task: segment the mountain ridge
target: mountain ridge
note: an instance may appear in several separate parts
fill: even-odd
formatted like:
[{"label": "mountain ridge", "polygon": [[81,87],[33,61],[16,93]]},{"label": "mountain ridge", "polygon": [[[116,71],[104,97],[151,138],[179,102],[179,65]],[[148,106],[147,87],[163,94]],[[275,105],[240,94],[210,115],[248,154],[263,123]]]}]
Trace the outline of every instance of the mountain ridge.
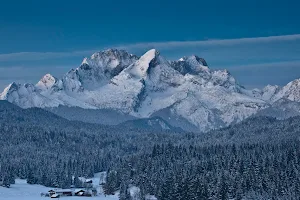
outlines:
[{"label": "mountain ridge", "polygon": [[122,50],[110,49],[95,53],[89,58],[85,58],[79,67],[68,71],[60,80],[47,73],[36,85],[11,83],[0,95],[0,100],[6,100],[23,108],[37,107],[42,108],[59,108],[59,106],[76,107],[88,109],[112,110],[136,118],[149,118],[163,110],[168,109],[168,115],[164,115],[163,119],[173,126],[169,119],[175,120],[184,119],[193,127],[197,127],[199,131],[206,131],[227,126],[254,115],[259,111],[272,106],[278,100],[284,98],[300,103],[300,80],[296,79],[283,87],[267,85],[263,90],[248,90],[239,84],[228,70],[211,70],[204,59],[194,55],[184,57],[176,61],[169,61],[162,57],[159,51],[152,49],[139,57]]}]

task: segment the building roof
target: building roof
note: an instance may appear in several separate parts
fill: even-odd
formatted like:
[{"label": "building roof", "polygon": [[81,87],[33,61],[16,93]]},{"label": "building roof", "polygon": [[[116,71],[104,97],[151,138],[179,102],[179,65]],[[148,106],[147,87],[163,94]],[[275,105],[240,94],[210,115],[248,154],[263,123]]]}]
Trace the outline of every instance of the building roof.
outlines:
[{"label": "building roof", "polygon": [[83,189],[77,189],[73,192],[77,193],[80,192],[85,192],[85,190]]},{"label": "building roof", "polygon": [[85,183],[92,183],[93,182],[92,179],[87,179],[86,178]]},{"label": "building roof", "polygon": [[81,196],[85,193],[83,192],[80,192],[76,193],[77,195]]},{"label": "building roof", "polygon": [[51,198],[58,198],[60,196],[58,194],[55,194],[51,195]]},{"label": "building roof", "polygon": [[72,192],[72,190],[70,189],[58,189],[60,190],[55,190],[56,193],[61,193],[68,192]]}]

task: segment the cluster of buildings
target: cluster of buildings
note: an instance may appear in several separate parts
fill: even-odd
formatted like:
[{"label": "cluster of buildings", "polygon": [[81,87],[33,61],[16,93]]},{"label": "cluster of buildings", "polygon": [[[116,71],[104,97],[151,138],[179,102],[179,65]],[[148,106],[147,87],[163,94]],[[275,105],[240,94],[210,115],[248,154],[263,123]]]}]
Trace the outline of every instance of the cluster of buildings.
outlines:
[{"label": "cluster of buildings", "polygon": [[97,194],[97,191],[92,190],[80,189],[74,189],[76,190],[68,189],[62,189],[58,190],[50,190],[49,189],[48,194],[44,195],[53,198],[58,198],[66,196],[81,196],[90,197]]},{"label": "cluster of buildings", "polygon": [[[97,195],[97,191],[96,189],[92,189],[92,187],[86,187],[88,188],[72,189],[52,189],[47,192],[49,193],[43,193],[40,195],[47,197],[54,198],[58,198],[68,196],[79,196],[90,197],[95,196]],[[92,185],[92,180],[88,180],[84,183]]]}]

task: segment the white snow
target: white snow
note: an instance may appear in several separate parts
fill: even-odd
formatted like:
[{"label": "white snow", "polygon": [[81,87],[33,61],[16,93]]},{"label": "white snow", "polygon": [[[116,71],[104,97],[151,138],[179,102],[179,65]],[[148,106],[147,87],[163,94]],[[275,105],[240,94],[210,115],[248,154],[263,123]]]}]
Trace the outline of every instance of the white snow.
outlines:
[{"label": "white snow", "polygon": [[180,61],[184,61],[188,62],[192,69],[193,70],[197,72],[202,72],[200,71],[204,72],[209,73],[209,71],[210,71],[208,67],[203,65],[204,64],[198,61],[196,56],[195,55],[191,55],[193,56],[186,57],[179,60]]},{"label": "white snow", "polygon": [[300,102],[300,79],[297,79],[289,83],[285,86],[278,92],[274,96],[272,99],[273,103],[274,102],[280,99],[284,98],[288,99],[292,101]]},{"label": "white snow", "polygon": [[52,87],[56,82],[57,79],[50,74],[46,74],[36,85],[37,88],[43,90],[47,90],[51,88],[52,88]]},{"label": "white snow", "polygon": [[98,189],[97,190],[98,194],[103,194],[103,190],[100,184],[105,183],[106,177],[106,172],[100,172],[95,174],[94,173],[94,177],[90,179],[87,179],[83,177],[79,177],[79,178],[82,182],[86,182],[90,180],[92,180],[93,189],[94,188]]},{"label": "white snow", "polygon": [[[177,61],[192,72],[184,74],[174,69],[169,62],[162,57],[157,50],[151,49],[139,58],[124,51],[111,49],[95,53],[89,58],[84,59],[81,66],[68,72],[62,79],[56,79],[49,74],[45,75],[37,85],[28,84],[24,85],[13,83],[0,94],[0,99],[9,101],[24,108],[35,107],[56,107],[60,105],[93,109],[114,109],[141,118],[145,118],[162,109],[170,108],[175,117],[182,117],[203,131],[241,121],[278,100],[284,98],[294,101],[300,102],[300,80],[296,80],[281,88],[269,85],[262,90],[247,90],[241,87],[227,70],[211,70],[203,64],[199,58],[195,56],[185,57]],[[115,72],[117,67],[119,71]]]},{"label": "white snow", "polygon": [[280,90],[279,86],[276,85],[272,86],[273,85],[267,85],[267,86],[263,88],[262,93],[262,99],[268,101],[272,101],[272,100],[275,94],[276,95],[279,91]]},{"label": "white snow", "polygon": [[[53,188],[49,188],[44,186],[38,185],[30,185],[26,183],[26,180],[17,179],[15,184],[11,185],[11,187],[10,188],[0,187],[0,199],[11,200],[42,200],[51,199],[48,197],[43,197],[42,198],[41,193],[46,193],[51,189],[55,189]],[[117,194],[112,196],[105,196],[102,194],[97,195],[99,196],[89,197],[77,197],[73,196],[69,197],[62,197],[59,199],[70,200],[74,200],[78,199],[89,200],[87,199],[94,200],[94,199],[101,200],[118,200],[118,196]],[[97,178],[97,173],[96,176],[92,179],[97,183],[99,183],[99,178]],[[102,173],[98,173],[99,176]]]},{"label": "white snow", "polygon": [[155,196],[151,195],[146,195],[145,198],[145,200],[158,200]]},{"label": "white snow", "polygon": [[152,49],[147,52],[135,63],[130,67],[129,66],[128,72],[135,77],[139,78],[143,78],[146,77],[150,62],[160,53],[154,49]]}]

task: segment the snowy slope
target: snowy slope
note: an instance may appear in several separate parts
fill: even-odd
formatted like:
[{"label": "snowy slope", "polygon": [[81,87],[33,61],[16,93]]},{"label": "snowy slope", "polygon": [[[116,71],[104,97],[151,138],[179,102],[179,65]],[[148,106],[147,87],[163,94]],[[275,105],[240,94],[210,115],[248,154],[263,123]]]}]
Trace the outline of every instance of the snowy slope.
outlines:
[{"label": "snowy slope", "polygon": [[[177,61],[168,61],[162,57],[158,51],[154,49],[150,50],[140,57],[130,54],[122,50],[111,49],[95,53],[89,58],[85,58],[79,67],[68,72],[59,80],[49,74],[45,75],[36,85],[28,84],[23,85],[12,83],[0,94],[0,99],[9,101],[23,108],[36,107],[58,109],[62,106],[75,107],[86,109],[99,109],[112,110],[137,118],[146,118],[163,114],[163,120],[177,120],[185,124],[187,123],[201,131],[205,131],[226,126],[232,123],[238,122],[256,113],[282,98],[300,102],[300,80],[295,80],[283,88],[268,85],[262,90],[248,90],[238,84],[234,77],[226,70],[211,70],[204,59],[194,55],[182,58]],[[173,126],[173,122],[167,121]]]},{"label": "snowy slope", "polygon": [[[248,93],[248,95],[261,99],[272,104],[277,101],[281,99],[287,99],[291,101],[300,102],[300,79],[297,79],[290,82],[286,85],[284,87],[280,87],[276,85],[268,85],[261,90],[256,89],[251,91],[244,90],[243,93]],[[250,94],[252,91],[252,95]]]},{"label": "snowy slope", "polygon": [[276,94],[272,97],[272,101],[274,101],[274,102],[282,98],[284,98],[288,99],[292,101],[300,102],[300,79],[297,79],[289,83],[285,86]]},{"label": "snowy slope", "polygon": [[[30,185],[26,183],[26,180],[17,179],[15,184],[11,185],[11,187],[9,188],[0,187],[0,199],[11,200],[42,200],[51,199],[48,197],[41,197],[41,193],[47,193],[51,188],[39,185]],[[98,200],[117,200],[119,199],[117,195],[111,196],[106,196],[106,197],[102,194],[97,195],[99,196],[89,197],[77,197],[73,196],[69,197],[63,197],[59,199],[70,200],[78,200],[76,199],[89,200],[87,199],[93,200],[97,199]]]},{"label": "snowy slope", "polygon": [[292,101],[288,99],[284,98],[282,98],[275,102],[270,106],[257,112],[256,115],[259,116],[267,116],[276,118],[282,120],[282,119],[286,119],[291,117],[300,116],[300,102]]}]

